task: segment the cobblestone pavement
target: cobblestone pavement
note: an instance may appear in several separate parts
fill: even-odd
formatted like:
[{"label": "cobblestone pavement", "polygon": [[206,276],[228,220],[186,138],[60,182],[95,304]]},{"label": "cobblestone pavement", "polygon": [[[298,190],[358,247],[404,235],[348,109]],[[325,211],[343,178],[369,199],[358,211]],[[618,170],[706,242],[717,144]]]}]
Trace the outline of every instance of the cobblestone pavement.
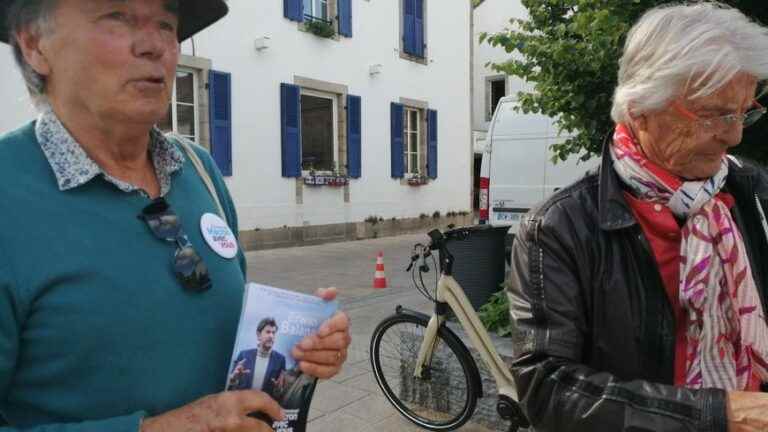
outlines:
[{"label": "cobblestone pavement", "polygon": [[[341,306],[351,317],[352,343],[347,363],[339,375],[330,380],[320,382],[313,400],[308,428],[308,432],[406,432],[422,430],[401,417],[383,396],[372,375],[368,352],[368,347],[372,331],[381,320],[392,313],[398,304],[429,313],[432,305],[411,286],[410,276],[404,270],[409,261],[413,244],[427,241],[426,235],[408,235],[386,238],[315,246],[247,252],[249,280],[260,283],[312,294],[317,287],[338,287]],[[388,288],[376,290],[372,288],[376,257],[379,251],[383,252]],[[459,429],[468,432],[489,432],[486,428],[470,424]]]}]

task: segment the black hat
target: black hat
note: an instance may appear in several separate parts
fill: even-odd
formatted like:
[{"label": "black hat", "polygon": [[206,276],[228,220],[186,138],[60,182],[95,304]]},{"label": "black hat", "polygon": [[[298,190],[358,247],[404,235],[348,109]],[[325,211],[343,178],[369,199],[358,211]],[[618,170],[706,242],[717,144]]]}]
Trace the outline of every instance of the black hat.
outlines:
[{"label": "black hat", "polygon": [[[227,14],[228,10],[228,6],[224,0],[178,0],[179,4],[179,16],[178,39],[182,41],[192,36],[198,32],[209,26]],[[8,29],[6,28],[8,8],[9,9],[14,0],[0,0],[0,42],[8,43],[9,38]]]}]

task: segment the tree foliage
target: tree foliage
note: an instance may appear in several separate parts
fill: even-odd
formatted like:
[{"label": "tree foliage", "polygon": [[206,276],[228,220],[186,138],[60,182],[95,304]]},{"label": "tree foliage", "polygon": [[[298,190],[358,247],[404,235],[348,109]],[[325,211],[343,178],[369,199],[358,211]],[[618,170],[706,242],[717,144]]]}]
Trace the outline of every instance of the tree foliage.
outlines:
[{"label": "tree foliage", "polygon": [[[509,29],[499,33],[481,35],[481,41],[503,48],[512,56],[507,62],[490,65],[494,70],[521,78],[534,86],[533,92],[520,92],[518,96],[521,110],[525,113],[539,113],[556,118],[561,132],[572,134],[572,138],[554,146],[555,159],[565,160],[570,154],[582,154],[585,159],[600,152],[603,141],[614,125],[610,117],[611,99],[617,81],[618,65],[627,32],[645,11],[670,0],[521,0],[529,14],[529,20],[511,19]],[[768,147],[763,143],[768,133],[768,120],[763,120],[745,131],[744,139],[737,152],[768,163]],[[765,0],[730,0],[724,2],[738,8],[758,22],[768,23],[768,10],[765,6]]]}]

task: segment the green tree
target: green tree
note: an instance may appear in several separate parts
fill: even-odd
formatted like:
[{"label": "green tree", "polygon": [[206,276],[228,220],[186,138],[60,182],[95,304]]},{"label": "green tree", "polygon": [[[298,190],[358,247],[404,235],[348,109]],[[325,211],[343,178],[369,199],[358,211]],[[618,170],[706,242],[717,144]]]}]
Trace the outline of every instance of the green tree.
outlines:
[{"label": "green tree", "polygon": [[[559,129],[574,136],[563,143],[553,146],[554,158],[563,160],[571,154],[582,154],[584,159],[600,153],[604,139],[613,127],[610,112],[612,94],[617,82],[618,65],[626,35],[630,28],[645,11],[670,0],[521,0],[529,13],[528,20],[512,19],[508,29],[500,33],[480,35],[481,43],[487,40],[491,45],[502,47],[513,56],[507,62],[491,65],[494,70],[524,79],[534,85],[534,92],[519,92],[520,109],[525,113],[534,112],[557,118]],[[768,120],[764,120],[745,130],[743,143],[736,149],[738,153],[757,159],[764,163],[768,162],[768,145],[764,142],[768,136]],[[738,8],[758,22],[768,23],[768,11],[763,0],[728,0],[723,2]]]}]

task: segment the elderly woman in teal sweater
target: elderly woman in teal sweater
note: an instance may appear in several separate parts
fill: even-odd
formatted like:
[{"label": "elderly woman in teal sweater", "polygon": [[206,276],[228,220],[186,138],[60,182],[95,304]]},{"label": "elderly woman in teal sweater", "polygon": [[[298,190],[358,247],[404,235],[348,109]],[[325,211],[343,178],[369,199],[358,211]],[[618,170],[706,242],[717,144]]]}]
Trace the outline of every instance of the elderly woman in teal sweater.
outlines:
[{"label": "elderly woman in teal sweater", "polygon": [[[167,114],[179,52],[179,43],[224,16],[228,10],[223,0],[0,0],[0,40],[10,44],[29,91],[40,112],[38,120],[0,137],[0,173],[6,186],[0,189],[0,349],[0,422],[2,431],[239,431],[271,430],[266,424],[246,414],[259,411],[279,420],[283,415],[277,403],[258,390],[222,393],[239,317],[246,271],[244,255],[236,246],[237,220],[234,206],[220,174],[205,151],[162,134],[153,126]],[[320,331],[301,342],[293,352],[304,372],[324,379],[338,373],[350,342],[348,319],[342,312],[321,326]],[[201,221],[228,235],[227,243],[205,238],[199,228]],[[333,299],[334,289],[318,291],[322,298]]]}]

